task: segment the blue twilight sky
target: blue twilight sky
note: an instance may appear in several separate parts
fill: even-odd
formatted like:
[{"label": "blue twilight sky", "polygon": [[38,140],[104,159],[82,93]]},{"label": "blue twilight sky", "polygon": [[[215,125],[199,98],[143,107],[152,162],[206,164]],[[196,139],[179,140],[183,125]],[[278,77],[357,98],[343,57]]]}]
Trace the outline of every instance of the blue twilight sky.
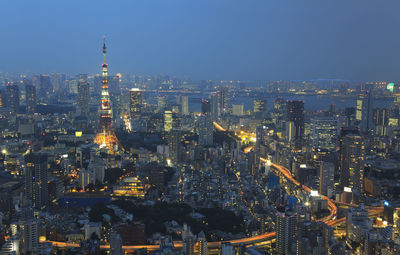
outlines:
[{"label": "blue twilight sky", "polygon": [[355,80],[400,80],[400,0],[195,0],[117,0],[113,1],[93,0],[7,0],[1,2],[0,27],[0,71],[40,73],[62,72],[67,74],[100,72],[102,36],[106,34],[109,49],[108,60],[111,73],[159,74],[159,73],[190,77],[194,79],[239,79],[250,80],[339,78]]}]

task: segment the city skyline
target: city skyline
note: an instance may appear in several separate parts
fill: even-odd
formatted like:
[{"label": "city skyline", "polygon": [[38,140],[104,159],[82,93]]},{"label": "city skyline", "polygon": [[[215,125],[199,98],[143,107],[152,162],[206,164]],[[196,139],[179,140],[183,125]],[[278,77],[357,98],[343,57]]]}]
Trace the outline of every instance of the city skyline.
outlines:
[{"label": "city skyline", "polygon": [[[0,24],[5,40],[0,41],[0,253],[6,255],[41,254],[146,255],[247,255],[293,255],[400,254],[400,84],[397,72],[398,39],[394,31],[397,23],[395,7],[368,0],[326,2],[311,0],[300,2],[257,0],[246,3],[234,0],[187,2],[180,0],[162,0],[79,3],[75,0],[68,4],[45,0],[39,3],[6,3],[6,14],[0,17]],[[16,73],[6,72],[7,68],[17,68]],[[109,36],[97,40],[102,32]],[[156,70],[169,70],[162,75]],[[30,72],[23,69],[34,66]]]}]

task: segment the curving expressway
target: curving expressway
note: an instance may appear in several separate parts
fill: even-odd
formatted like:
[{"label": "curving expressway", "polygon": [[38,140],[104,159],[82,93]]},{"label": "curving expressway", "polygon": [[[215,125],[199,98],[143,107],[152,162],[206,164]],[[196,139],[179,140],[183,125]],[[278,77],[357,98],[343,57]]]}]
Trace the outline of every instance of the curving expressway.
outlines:
[{"label": "curving expressway", "polygon": [[[212,242],[208,243],[209,248],[219,248],[223,242],[228,242],[235,245],[245,244],[246,245],[251,244],[255,244],[260,243],[271,240],[275,238],[276,234],[275,232],[270,232],[264,234],[238,239],[226,241]],[[328,200],[328,204],[330,211],[329,215],[319,220],[324,222],[331,226],[342,224],[346,220],[343,218],[338,220],[334,220],[335,215],[337,211],[337,208],[333,202],[327,197],[322,198]],[[290,173],[288,169],[280,165],[272,163],[271,165],[278,171],[282,173],[288,180],[292,182],[296,185],[301,186],[303,190],[307,192],[311,192],[311,189],[306,186],[302,185],[296,180],[293,177]],[[141,249],[146,249],[152,251],[159,249],[161,247],[158,245],[122,245],[123,250],[128,251],[133,251]],[[79,244],[74,243],[51,241],[47,242],[52,242],[53,246],[63,248],[68,248],[79,247]],[[178,248],[182,248],[184,244],[180,241],[176,241],[178,242],[174,242],[174,247]],[[101,245],[100,248],[103,249],[108,249],[111,247],[108,245]],[[261,162],[266,162],[266,159],[260,158]]]},{"label": "curving expressway", "polygon": [[[252,244],[256,244],[271,240],[275,238],[276,234],[275,232],[271,232],[263,234],[239,239],[226,241],[212,242],[208,243],[209,248],[219,248],[223,242],[228,242],[235,245],[246,244],[244,245]],[[318,220],[323,222],[332,227],[337,226],[344,223],[346,219],[345,217],[339,219],[335,219],[337,208],[334,201],[325,196],[322,196],[323,199],[328,200],[328,206],[330,211],[329,215],[323,218]],[[282,166],[277,164],[271,163],[271,166],[282,174],[287,179],[307,192],[311,192],[310,188],[304,185],[301,185],[291,174],[288,169]],[[158,245],[122,245],[123,250],[128,251],[133,251],[141,249],[146,249],[150,251],[158,250],[161,247]],[[79,244],[74,243],[51,241],[46,241],[52,243],[54,247],[67,248],[79,247]],[[373,207],[368,210],[371,216],[377,214],[382,213],[384,207]],[[174,248],[183,248],[183,241],[178,241],[174,243]],[[111,245],[101,245],[100,248],[103,249],[109,249]],[[267,160],[261,157],[259,161],[266,162]]]},{"label": "curving expressway", "polygon": [[[219,248],[223,242],[228,242],[235,245],[244,244],[246,245],[251,244],[256,244],[271,240],[275,238],[276,234],[275,232],[271,232],[263,234],[239,239],[226,241],[212,242],[208,243],[209,248]],[[337,226],[344,223],[346,219],[345,217],[336,220],[337,206],[334,204],[338,202],[331,199],[325,196],[322,196],[322,200],[323,199],[328,201],[328,206],[330,214],[318,220],[323,222],[330,226]],[[283,166],[271,162],[271,166],[280,173],[288,180],[306,192],[310,193],[311,189],[307,186],[303,185],[293,177],[289,170]],[[161,247],[158,245],[122,245],[123,250],[128,251],[133,251],[141,249],[146,249],[152,251],[159,249]],[[67,248],[79,247],[79,244],[74,243],[51,241],[46,241],[52,243],[54,247]],[[381,213],[383,211],[383,207],[372,207],[368,210],[371,216]],[[215,122],[213,122],[216,129],[220,131],[227,131],[222,126]],[[178,241],[174,243],[174,247],[179,248],[183,247],[183,241]],[[111,245],[101,245],[100,248],[103,249],[109,249]],[[358,206],[353,204],[340,203],[339,204],[347,206]],[[260,157],[260,161],[266,163],[267,161],[266,159]],[[246,153],[253,148],[248,147]]]}]

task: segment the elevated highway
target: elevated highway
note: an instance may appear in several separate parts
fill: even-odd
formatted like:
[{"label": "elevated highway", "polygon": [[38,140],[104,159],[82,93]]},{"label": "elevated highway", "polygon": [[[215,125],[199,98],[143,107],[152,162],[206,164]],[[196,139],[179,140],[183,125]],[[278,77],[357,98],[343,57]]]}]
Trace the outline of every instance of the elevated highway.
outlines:
[{"label": "elevated highway", "polygon": [[[208,245],[209,249],[216,249],[220,248],[223,242],[227,242],[236,246],[241,245],[255,245],[269,241],[273,241],[276,235],[276,231],[263,234],[239,239],[215,242],[209,242]],[[323,222],[330,226],[334,227],[345,223],[346,219],[345,217],[336,220],[337,208],[336,204],[343,206],[355,207],[358,205],[341,203],[324,196],[321,198],[328,201],[329,215],[317,220],[318,221]],[[271,163],[272,168],[278,173],[282,175],[289,181],[301,188],[304,192],[310,193],[311,189],[307,186],[303,185],[293,177],[289,170],[282,165]],[[124,251],[131,252],[142,249],[146,249],[150,251],[154,251],[160,249],[160,245],[124,245],[122,247]],[[65,248],[70,248],[79,247],[79,244],[74,243],[51,241],[46,241],[52,243],[54,247]],[[383,207],[367,207],[370,216],[374,216],[383,212]],[[173,243],[175,248],[183,248],[183,241],[177,241]],[[215,122],[214,123],[215,128],[220,131],[228,131],[222,127],[222,126]],[[110,245],[100,245],[100,249],[110,249]],[[267,159],[260,157],[260,161],[266,163]],[[251,150],[251,146],[246,149],[246,153]]]}]

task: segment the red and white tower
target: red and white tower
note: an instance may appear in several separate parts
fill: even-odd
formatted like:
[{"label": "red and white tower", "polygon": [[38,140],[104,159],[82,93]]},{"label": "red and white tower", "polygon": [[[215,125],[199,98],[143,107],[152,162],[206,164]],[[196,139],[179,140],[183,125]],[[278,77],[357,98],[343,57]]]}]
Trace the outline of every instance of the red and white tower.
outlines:
[{"label": "red and white tower", "polygon": [[119,142],[114,132],[112,124],[112,111],[110,101],[108,81],[108,66],[106,62],[106,50],[105,39],[104,41],[103,48],[104,62],[102,65],[102,82],[101,105],[101,109],[99,110],[100,116],[99,124],[98,128],[98,132],[94,140],[94,142],[102,148],[106,147],[108,149],[109,153],[114,154],[115,150],[119,148],[122,149],[122,147]]}]

